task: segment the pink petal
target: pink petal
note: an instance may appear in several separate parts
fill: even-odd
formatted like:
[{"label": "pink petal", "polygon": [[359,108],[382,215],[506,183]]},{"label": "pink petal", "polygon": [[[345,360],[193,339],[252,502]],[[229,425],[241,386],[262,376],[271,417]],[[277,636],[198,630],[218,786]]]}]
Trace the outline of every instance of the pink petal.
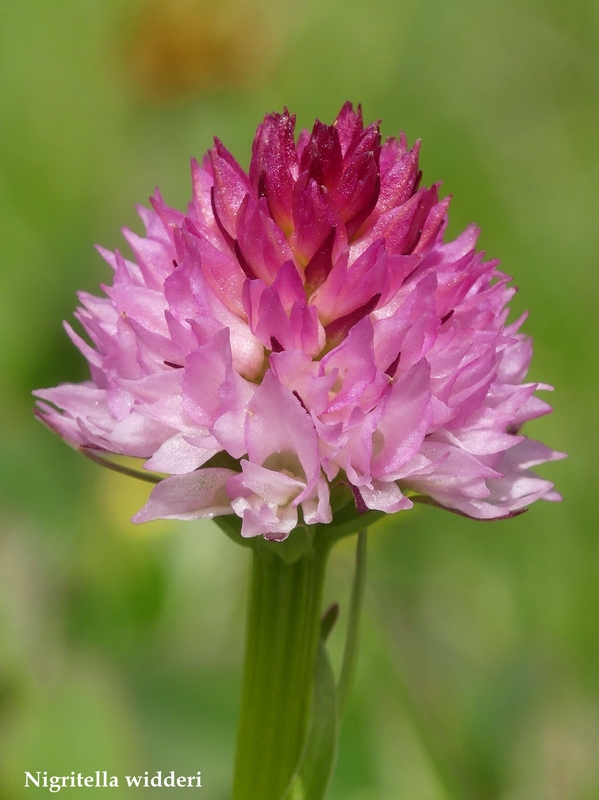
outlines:
[{"label": "pink petal", "polygon": [[230,501],[225,488],[227,481],[235,474],[232,470],[217,468],[206,468],[182,475],[178,475],[164,479],[153,489],[146,504],[132,519],[135,524],[157,519],[169,519],[190,520],[224,515],[232,513]]}]

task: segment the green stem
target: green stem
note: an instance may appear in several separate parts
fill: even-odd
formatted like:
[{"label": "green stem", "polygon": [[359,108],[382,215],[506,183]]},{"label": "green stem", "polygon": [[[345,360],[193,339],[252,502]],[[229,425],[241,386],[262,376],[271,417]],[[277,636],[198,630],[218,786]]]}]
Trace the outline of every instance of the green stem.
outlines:
[{"label": "green stem", "polygon": [[285,563],[273,549],[258,542],[254,548],[248,610],[246,651],[232,800],[280,800],[299,762],[307,731],[313,682],[315,654],[318,642],[325,570],[331,543],[324,537],[315,537],[313,553],[305,554],[292,563]]}]

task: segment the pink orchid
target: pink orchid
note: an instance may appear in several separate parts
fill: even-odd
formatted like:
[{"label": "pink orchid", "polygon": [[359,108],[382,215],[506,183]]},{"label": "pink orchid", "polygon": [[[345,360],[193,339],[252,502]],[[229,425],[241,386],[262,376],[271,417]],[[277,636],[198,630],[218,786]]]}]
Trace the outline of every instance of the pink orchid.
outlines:
[{"label": "pink orchid", "polygon": [[186,215],[166,206],[157,190],[151,200],[152,210],[140,209],[146,238],[124,231],[135,260],[100,250],[115,274],[102,299],[81,292],[77,317],[89,339],[85,341],[67,325],[67,332],[90,364],[91,381],[37,391],[39,418],[75,447],[142,458],[148,470],[165,474],[134,521],[238,515],[243,536],[284,540],[297,525],[332,522],[332,497],[349,484],[359,512],[370,509],[390,513],[412,507],[414,497],[478,519],[508,518],[536,499],[559,500],[551,482],[535,476],[530,467],[564,456],[520,434],[522,423],[552,410],[533,393],[549,386],[524,382],[532,352],[530,339],[519,332],[523,319],[508,325],[509,279],[475,250],[477,230],[471,226],[454,241],[444,242],[448,199],[438,200],[438,186],[420,188],[419,145],[408,149],[404,135],[382,142],[377,123],[364,128],[360,111],[346,103],[331,127],[318,121],[295,140],[295,118],[287,112],[267,116],[257,130],[247,175],[218,139],[202,164],[192,163],[193,197]]}]

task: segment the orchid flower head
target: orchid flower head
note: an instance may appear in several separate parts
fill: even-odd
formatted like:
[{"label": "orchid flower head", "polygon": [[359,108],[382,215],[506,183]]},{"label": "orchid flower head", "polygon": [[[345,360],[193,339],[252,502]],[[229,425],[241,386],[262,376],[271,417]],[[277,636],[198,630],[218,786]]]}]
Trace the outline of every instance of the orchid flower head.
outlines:
[{"label": "orchid flower head", "polygon": [[452,241],[444,240],[449,198],[439,198],[439,185],[420,187],[419,142],[409,148],[404,135],[382,141],[378,123],[364,126],[361,110],[346,102],[331,126],[316,120],[312,131],[295,132],[295,117],[288,112],[267,115],[257,130],[247,173],[218,139],[201,163],[192,162],[193,195],[186,214],[168,207],[157,190],[141,214],[146,236],[124,231],[133,258],[99,249],[115,274],[102,298],[80,292],[76,315],[86,338],[66,324],[66,331],[89,363],[90,380],[37,391],[39,418],[77,449],[143,458],[145,469],[163,476],[133,521],[238,516],[243,536],[282,540],[297,526],[334,523],[335,496],[349,487],[356,515],[369,510],[395,514],[422,500],[479,520],[514,516],[536,499],[559,500],[552,483],[535,475],[532,467],[564,456],[521,433],[523,423],[552,410],[535,392],[550,387],[525,380],[532,353],[531,339],[519,331],[524,319],[509,323],[510,279],[475,249],[478,231],[473,225]]}]

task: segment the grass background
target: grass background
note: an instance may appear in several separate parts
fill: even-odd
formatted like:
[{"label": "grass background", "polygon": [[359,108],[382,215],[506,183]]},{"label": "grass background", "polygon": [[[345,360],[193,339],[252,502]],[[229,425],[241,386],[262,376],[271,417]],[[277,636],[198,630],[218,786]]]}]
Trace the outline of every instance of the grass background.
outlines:
[{"label": "grass background", "polygon": [[[599,796],[599,689],[597,475],[598,230],[599,10],[591,0],[454,0],[309,0],[303,4],[257,0],[63,0],[59,3],[0,0],[0,364],[1,377],[0,544],[0,799],[13,800],[43,795],[48,790],[24,789],[24,770],[64,774],[102,770],[117,775],[201,770],[206,800],[226,800],[230,783],[244,627],[246,556],[208,523],[131,525],[127,520],[143,502],[148,488],[86,462],[32,419],[30,389],[86,377],[85,367],[59,325],[71,315],[79,288],[94,292],[110,273],[91,246],[121,247],[120,225],[141,229],[133,208],[159,184],[168,203],[184,208],[190,192],[188,158],[203,155],[216,133],[247,166],[253,131],[265,112],[288,106],[308,128],[316,117],[330,122],[346,98],[363,104],[366,121],[381,118],[386,136],[405,130],[410,142],[423,138],[422,165],[427,185],[441,178],[452,200],[450,234],[474,220],[482,227],[481,245],[521,286],[512,308],[532,311],[526,328],[537,344],[530,378],[555,384],[553,416],[529,424],[528,431],[571,456],[545,470],[565,496],[562,505],[536,503],[524,517],[488,526],[423,507],[382,524],[370,536],[370,566],[362,651],[354,696],[343,728],[341,754],[329,800],[593,800]],[[351,542],[334,553],[327,595],[345,601],[351,572]],[[443,763],[458,787],[450,796],[438,774]],[[149,793],[119,788],[108,795],[116,800]],[[173,797],[173,791],[153,789],[152,797]],[[106,791],[87,789],[85,797],[106,796]]]}]

